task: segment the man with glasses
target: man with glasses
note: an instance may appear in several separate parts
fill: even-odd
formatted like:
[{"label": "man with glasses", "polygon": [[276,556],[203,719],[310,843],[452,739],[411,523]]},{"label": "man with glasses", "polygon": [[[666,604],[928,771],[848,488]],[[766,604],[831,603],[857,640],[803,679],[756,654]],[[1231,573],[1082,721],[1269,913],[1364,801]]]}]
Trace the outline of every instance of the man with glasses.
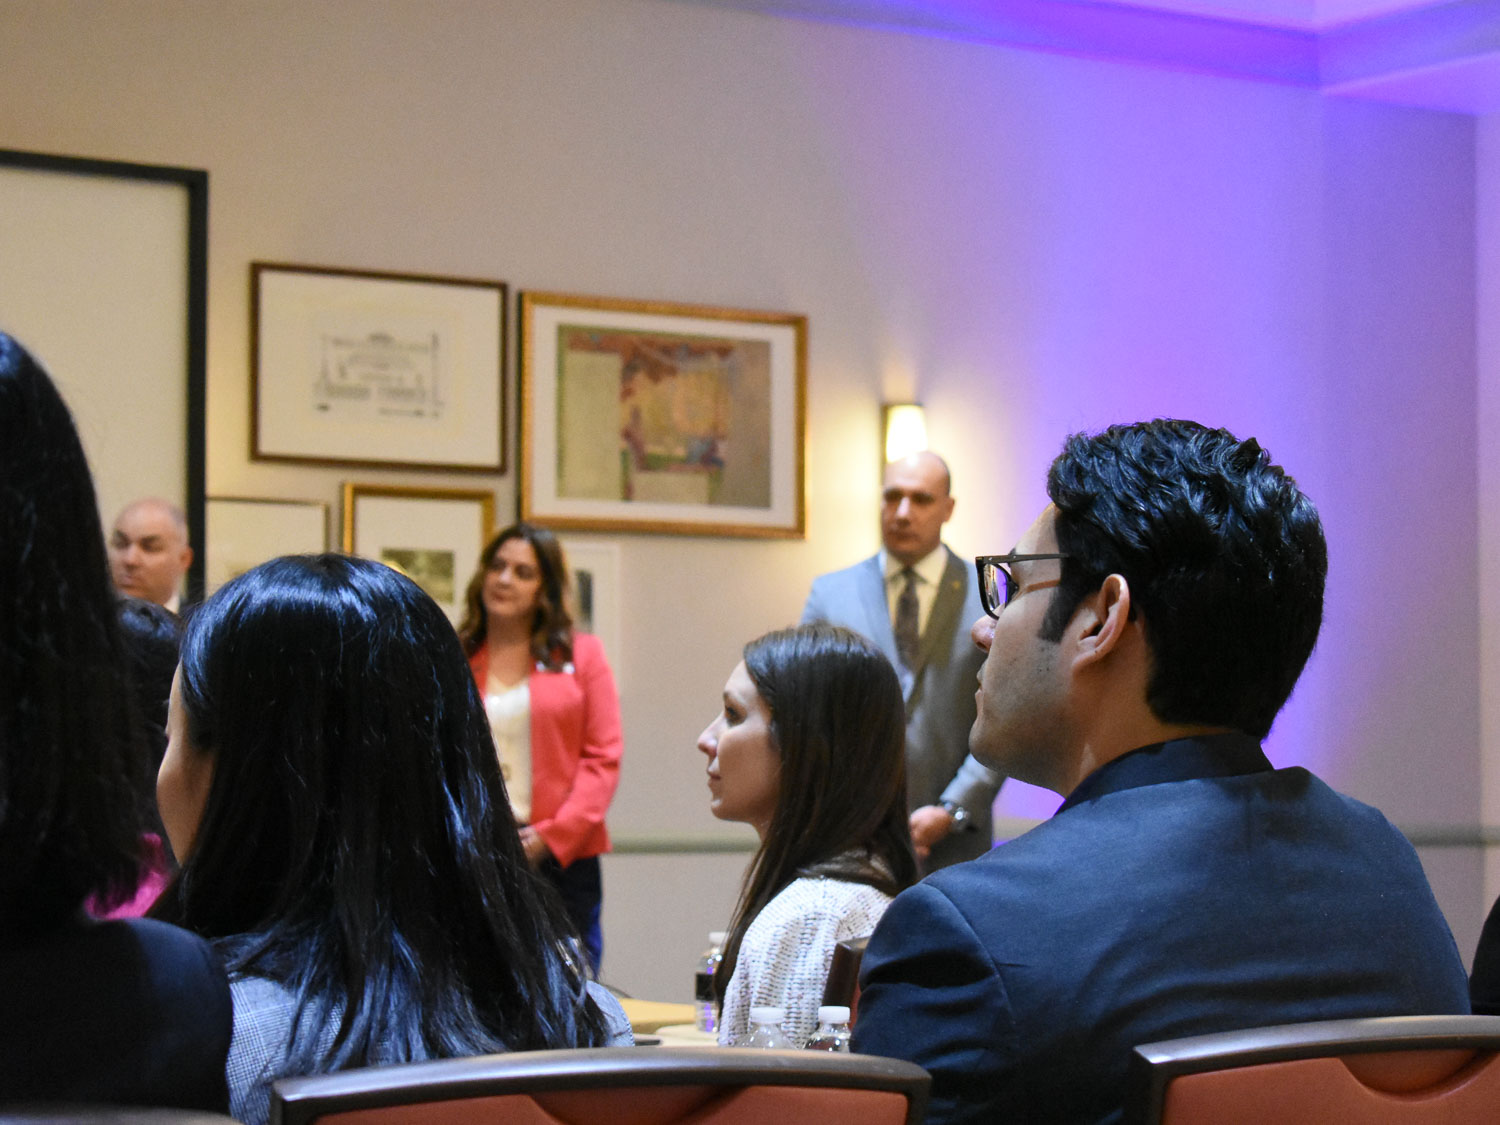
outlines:
[{"label": "man with glasses", "polygon": [[882,551],[853,566],[815,579],[801,621],[844,625],[864,635],[890,658],[901,680],[907,708],[906,748],[907,788],[912,839],[925,872],[983,854],[992,844],[991,807],[1003,777],[977,763],[968,753],[969,730],[975,718],[974,683],[982,656],[969,640],[968,627],[979,608],[969,568],[941,542],[941,531],[954,509],[948,466],[936,454],[924,451],[888,464],[885,473],[881,517]]},{"label": "man with glasses", "polygon": [[855,1051],[912,1059],[934,1075],[929,1121],[1117,1121],[1131,1049],[1155,1040],[1307,1020],[1468,1011],[1464,967],[1412,847],[1378,811],[1338,794],[1302,768],[1274,769],[1259,747],[1314,647],[1321,621],[1327,552],[1314,505],[1256,443],[1189,422],[1160,420],[1071,437],[1048,473],[1050,504],[1010,554],[977,559],[984,613],[971,630],[985,657],[970,748],[981,761],[1066,798],[1054,818],[978,860],[938,873],[894,900],[865,953]]}]

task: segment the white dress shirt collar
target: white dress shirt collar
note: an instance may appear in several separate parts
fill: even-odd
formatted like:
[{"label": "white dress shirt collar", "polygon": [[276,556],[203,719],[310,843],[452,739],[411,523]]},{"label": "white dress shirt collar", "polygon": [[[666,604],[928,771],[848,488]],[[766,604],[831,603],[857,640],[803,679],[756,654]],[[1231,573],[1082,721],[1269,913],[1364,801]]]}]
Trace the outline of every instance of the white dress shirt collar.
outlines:
[{"label": "white dress shirt collar", "polygon": [[[943,545],[939,544],[934,550],[910,566],[920,579],[919,588],[925,587],[934,589],[940,584],[947,564],[947,553]],[[888,585],[899,575],[906,565],[897,560],[882,547],[879,553],[883,575]]]}]

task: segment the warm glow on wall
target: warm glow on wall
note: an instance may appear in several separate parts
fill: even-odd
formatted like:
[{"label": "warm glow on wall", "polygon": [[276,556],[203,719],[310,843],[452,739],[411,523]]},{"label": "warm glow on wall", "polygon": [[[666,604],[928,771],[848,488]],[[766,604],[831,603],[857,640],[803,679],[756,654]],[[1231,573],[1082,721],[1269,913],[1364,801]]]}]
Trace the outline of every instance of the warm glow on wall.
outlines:
[{"label": "warm glow on wall", "polygon": [[885,442],[885,458],[887,463],[900,459],[912,453],[927,449],[927,438],[924,411],[922,405],[911,403],[898,404],[887,404],[883,407]]}]

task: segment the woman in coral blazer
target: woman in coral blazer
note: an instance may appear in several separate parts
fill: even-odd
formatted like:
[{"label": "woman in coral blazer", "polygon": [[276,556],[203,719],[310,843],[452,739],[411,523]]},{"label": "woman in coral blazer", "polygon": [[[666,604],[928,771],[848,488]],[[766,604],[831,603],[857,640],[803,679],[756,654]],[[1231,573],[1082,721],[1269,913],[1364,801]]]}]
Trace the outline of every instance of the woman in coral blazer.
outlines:
[{"label": "woman in coral blazer", "polygon": [[604,818],[617,784],[622,744],[618,694],[599,639],[573,630],[566,604],[568,574],[560,546],[550,530],[522,522],[502,530],[486,546],[467,592],[467,611],[459,631],[484,702],[527,857],[558,890],[596,971],[602,956],[600,854],[610,849]]}]

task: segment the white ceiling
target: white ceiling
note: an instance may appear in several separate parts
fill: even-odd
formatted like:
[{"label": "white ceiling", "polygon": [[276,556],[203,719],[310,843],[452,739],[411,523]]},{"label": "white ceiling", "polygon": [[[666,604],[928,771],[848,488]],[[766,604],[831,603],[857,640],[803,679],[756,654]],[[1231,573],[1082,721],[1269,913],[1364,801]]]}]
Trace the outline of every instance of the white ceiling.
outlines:
[{"label": "white ceiling", "polygon": [[1053,51],[1318,88],[1325,93],[1470,114],[1500,113],[1500,0],[691,0],[699,3],[785,16],[955,37],[1035,50]]},{"label": "white ceiling", "polygon": [[[1113,6],[1160,10],[1211,18],[1246,22],[1272,27],[1306,30],[1322,30],[1347,23],[1400,11],[1436,6],[1433,0],[1092,0]],[[930,6],[943,7],[943,0],[938,0]]]}]

